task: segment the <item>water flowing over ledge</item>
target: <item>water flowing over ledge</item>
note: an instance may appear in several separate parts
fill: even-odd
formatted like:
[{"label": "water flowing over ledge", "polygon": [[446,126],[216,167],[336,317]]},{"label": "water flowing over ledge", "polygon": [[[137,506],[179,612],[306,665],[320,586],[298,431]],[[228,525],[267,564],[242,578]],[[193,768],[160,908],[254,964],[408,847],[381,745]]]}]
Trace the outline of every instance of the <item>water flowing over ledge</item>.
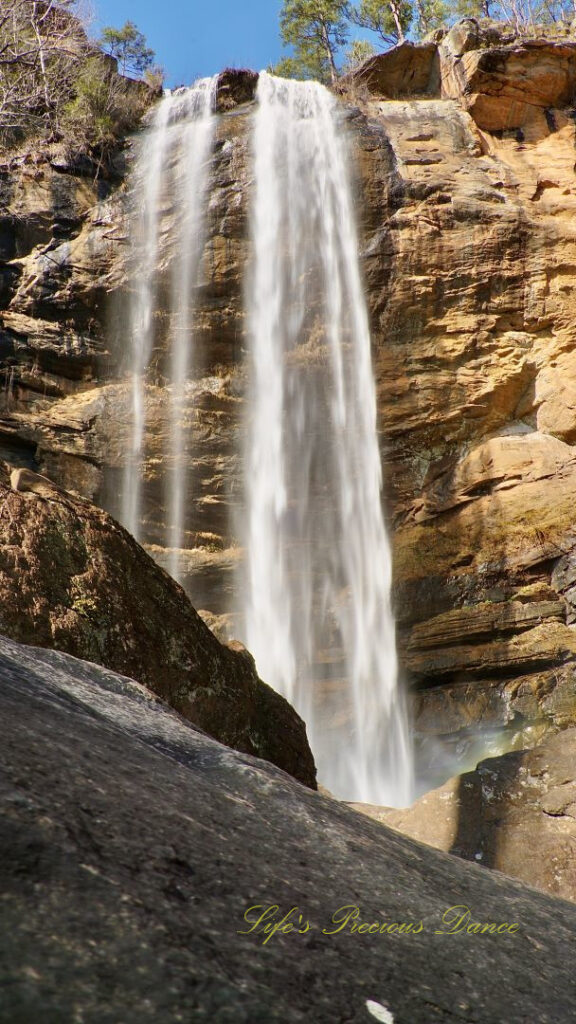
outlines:
[{"label": "water flowing over ledge", "polygon": [[[131,221],[131,238],[134,256],[134,282],[129,311],[129,329],[132,384],[132,442],[124,473],[121,520],[136,538],[140,538],[142,509],[142,471],[144,436],[146,423],[145,402],[146,373],[156,338],[154,315],[157,292],[157,277],[162,263],[169,263],[171,268],[170,295],[168,421],[166,461],[167,546],[171,551],[168,569],[175,579],[179,578],[179,553],[183,543],[186,484],[181,455],[185,442],[186,384],[189,374],[193,342],[190,319],[204,240],[204,216],[209,184],[209,166],[215,123],[214,111],[218,76],[199,80],[189,89],[178,91],[165,97],[141,143],[132,184],[133,205]],[[162,216],[168,204],[177,209],[174,227],[167,237],[163,236]]]},{"label": "water flowing over ledge", "polygon": [[[391,557],[381,506],[382,479],[368,320],[359,263],[343,110],[328,90],[316,83],[290,81],[260,74],[252,146],[254,181],[248,198],[252,252],[244,283],[249,379],[243,437],[245,505],[236,524],[247,557],[238,575],[236,599],[248,649],[254,654],[260,676],[290,700],[306,722],[321,781],[339,797],[383,804],[406,805],[412,796],[412,752],[405,700],[398,685],[394,622],[390,605]],[[178,580],[185,546],[190,440],[187,431],[192,401],[189,383],[194,375],[194,312],[206,237],[205,212],[209,202],[218,77],[213,77],[163,99],[139,148],[133,179],[132,237],[134,256],[129,322],[132,393],[132,434],[123,483],[122,520],[135,537],[145,537],[143,489],[146,423],[146,385],[161,364],[168,382],[162,457],[166,515],[164,538],[169,572]]]},{"label": "water flowing over ledge", "polygon": [[336,99],[318,83],[289,81],[261,73],[254,133],[255,192],[252,213],[254,264],[247,288],[251,381],[246,458],[245,589],[246,643],[255,656],[260,674],[290,700],[306,721],[321,780],[338,796],[371,802],[403,805],[411,800],[412,757],[405,703],[398,686],[394,622],[390,605],[391,557],[381,506],[382,475],[376,428],[376,403],[367,312],[360,275],[345,133]]}]

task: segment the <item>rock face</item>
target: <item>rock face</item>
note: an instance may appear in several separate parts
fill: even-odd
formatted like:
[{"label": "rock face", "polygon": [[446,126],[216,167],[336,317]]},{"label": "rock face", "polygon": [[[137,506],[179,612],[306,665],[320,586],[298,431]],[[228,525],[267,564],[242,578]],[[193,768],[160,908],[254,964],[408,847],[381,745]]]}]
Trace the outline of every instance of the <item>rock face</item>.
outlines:
[{"label": "rock face", "polygon": [[86,502],[40,484],[41,493],[14,491],[0,475],[0,631],[20,641],[62,650],[137,679],[214,737],[238,749],[273,761],[305,784],[315,788],[315,770],[302,721],[286,701],[259,680],[249,652],[221,645],[196,613],[180,587],[106,513]]},{"label": "rock face", "polygon": [[[363,108],[380,127],[393,152],[388,178],[386,230],[377,231],[372,190],[367,191],[365,266],[373,318],[382,431],[394,529],[396,601],[403,665],[417,688],[416,725],[422,736],[474,729],[486,714],[494,725],[543,717],[553,727],[574,721],[575,678],[572,596],[574,583],[574,380],[575,235],[573,218],[576,189],[573,160],[574,128],[565,93],[538,94],[534,83],[554,69],[565,78],[576,69],[575,43],[509,41],[494,48],[495,39],[464,32],[465,40],[445,39],[440,46],[442,100],[367,97]],[[501,83],[504,66],[518,69],[505,78],[506,88],[524,96],[522,119],[509,120]],[[479,113],[481,96],[498,96],[504,122],[490,130]],[[484,68],[483,82],[456,74],[462,64]],[[363,176],[370,181],[377,176],[366,162]]]},{"label": "rock face", "polygon": [[[437,42],[405,46],[371,59],[346,86],[356,106],[346,112],[356,154],[363,269],[371,315],[388,511],[394,534],[395,599],[404,675],[416,688],[416,727],[423,736],[472,730],[485,714],[502,727],[538,716],[553,728],[575,721],[576,689],[574,646],[576,555],[574,524],[576,416],[576,188],[572,94],[576,68],[576,44],[569,38],[522,40],[493,26],[466,20]],[[43,165],[39,182],[31,163],[4,169],[5,250],[2,348],[7,384],[0,422],[0,439],[13,462],[29,466],[115,510],[126,435],[128,389],[123,374],[126,227],[120,193],[99,197],[93,185]],[[234,572],[239,555],[234,525],[242,491],[241,434],[246,373],[243,274],[251,256],[246,217],[251,178],[250,131],[254,75],[228,72],[222,83],[202,288],[194,315],[197,368],[191,387],[190,447],[191,489],[186,542],[189,571],[184,582],[196,605],[220,617],[232,604]],[[145,485],[147,543],[161,561],[164,514],[161,466],[165,448],[164,353],[160,344],[152,359],[155,375],[146,392],[149,425]],[[113,294],[104,328],[104,294]]]},{"label": "rock face", "polygon": [[358,809],[412,837],[430,845],[503,872],[552,895],[576,902],[576,868],[573,854],[576,835],[576,729],[570,728],[549,739],[535,749],[513,752],[481,762],[475,771],[450,780],[441,787],[428,793],[407,810],[397,811],[356,805]]},{"label": "rock face", "polygon": [[0,406],[0,456],[57,475],[60,483],[74,486],[90,497],[98,491],[103,453],[86,435],[95,415],[87,422],[81,418],[86,405],[82,397],[68,415],[51,416],[52,408],[64,399],[64,409],[70,408],[70,399],[92,388],[108,358],[104,331],[107,293],[116,287],[122,275],[122,255],[126,240],[118,204],[110,197],[123,178],[123,163],[119,157],[116,176],[104,181],[85,176],[58,159],[57,153],[46,152],[15,157],[0,167],[0,353],[3,385]]},{"label": "rock face", "polygon": [[[576,925],[575,907],[418,844],[333,801],[306,790],[276,768],[230,750],[203,735],[131,681],[64,655],[1,641],[0,646],[0,717],[4,734],[0,750],[0,865],[2,900],[0,1020],[5,1024],[34,1020],[171,1024],[184,1020],[257,1024],[392,1020],[399,1024],[464,1022],[521,1024],[571,1020],[574,1002],[573,964],[567,955]],[[447,932],[457,904],[470,907],[470,918],[455,935]],[[501,933],[473,931],[472,921],[504,927]],[[262,931],[267,924],[278,924],[286,914],[284,933]],[[270,916],[254,926],[266,907]]]},{"label": "rock face", "polygon": [[382,55],[376,55],[368,59],[350,78],[356,88],[360,87],[369,91],[390,99],[409,96],[437,95],[440,85],[440,63],[438,47],[432,42],[417,44],[404,42]]},{"label": "rock face", "polygon": [[489,132],[515,131],[521,135],[536,138],[554,126],[554,112],[571,106],[576,80],[576,48],[574,42],[562,43],[536,39],[530,39],[482,50],[473,49],[461,54],[451,54],[449,45],[444,48],[443,95],[458,98],[463,95],[465,108],[470,112],[478,127]]}]

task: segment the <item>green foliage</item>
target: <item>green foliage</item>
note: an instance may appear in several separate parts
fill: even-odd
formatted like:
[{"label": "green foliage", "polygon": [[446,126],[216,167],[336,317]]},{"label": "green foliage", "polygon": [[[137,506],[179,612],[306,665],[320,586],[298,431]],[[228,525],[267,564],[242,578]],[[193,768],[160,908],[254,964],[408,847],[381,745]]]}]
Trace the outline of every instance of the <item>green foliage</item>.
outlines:
[{"label": "green foliage", "polygon": [[403,41],[413,16],[412,4],[407,0],[361,0],[360,6],[351,8],[349,14],[356,24],[373,32],[389,45]]},{"label": "green foliage", "polygon": [[507,24],[511,29],[520,34],[532,32],[538,27],[550,28],[555,25],[569,25],[574,16],[574,4],[568,0],[453,0],[448,13],[451,19],[468,17],[479,18],[487,18]]},{"label": "green foliage", "polygon": [[375,47],[368,40],[354,40],[346,52],[344,65],[343,69],[345,73],[351,72],[376,53]]},{"label": "green foliage", "polygon": [[146,84],[154,95],[158,96],[162,94],[165,75],[164,69],[158,65],[153,65],[145,69],[143,77]]},{"label": "green foliage", "polygon": [[320,50],[315,51],[307,48],[300,50],[298,57],[284,57],[275,65],[270,67],[269,72],[279,77],[304,80],[311,79],[326,83],[330,83],[333,79],[328,62]]},{"label": "green foliage", "polygon": [[355,25],[372,34],[387,47],[397,45],[408,37],[416,41],[441,28],[447,28],[461,18],[489,19],[503,24],[519,35],[532,34],[547,29],[550,37],[565,37],[567,29],[573,18],[576,0],[358,0],[354,3],[349,0],[283,0],[280,17],[281,36],[284,43],[292,48],[292,53],[271,69],[275,74],[299,78],[316,78],[324,82],[334,84],[341,71],[347,73],[373,52],[366,39],[353,39],[348,51],[343,50],[350,41],[351,28]]},{"label": "green foliage", "polygon": [[62,128],[71,146],[79,140],[101,158],[112,148],[122,134],[135,128],[145,109],[145,94],[129,87],[122,81],[102,55],[96,54],[85,62],[75,84],[75,96],[65,107],[62,118]]},{"label": "green foliage", "polygon": [[147,68],[152,66],[155,54],[153,50],[147,47],[145,37],[132,21],[126,21],[121,30],[108,26],[103,29],[100,42],[103,50],[117,59],[122,74],[129,72],[139,75],[143,74]]},{"label": "green foliage", "polygon": [[[448,0],[415,0],[414,9],[414,19],[413,26],[418,37],[423,38],[433,31],[446,25],[450,18],[450,8],[448,5]],[[469,0],[462,0],[462,2],[469,2]],[[470,0],[474,4],[477,0]]]},{"label": "green foliage", "polygon": [[280,18],[281,37],[284,43],[292,46],[294,55],[290,59],[296,61],[301,77],[316,77],[323,81],[335,81],[338,75],[336,60],[338,50],[348,42],[347,4],[346,0],[284,0]]},{"label": "green foliage", "polygon": [[574,17],[574,4],[565,0],[455,0],[450,12],[458,17],[490,18],[495,21],[506,23],[512,29],[521,34],[540,26],[548,27],[558,24],[568,25]]},{"label": "green foliage", "polygon": [[0,0],[0,143],[10,145],[34,131],[54,132],[57,128],[59,111],[69,95],[80,64],[88,48],[88,41],[80,22],[71,14],[67,3],[58,3],[53,0]]},{"label": "green foliage", "polygon": [[271,65],[268,69],[269,73],[279,77],[294,79],[319,78],[324,76],[316,74],[314,70],[308,67],[303,61],[293,57],[284,57],[275,65]]},{"label": "green foliage", "polygon": [[75,83],[76,95],[65,108],[64,119],[65,126],[73,131],[74,135],[84,135],[89,145],[104,144],[114,135],[114,112],[110,99],[109,77],[103,74],[99,64],[92,60],[86,64]]},{"label": "green foliage", "polygon": [[126,52],[126,60],[132,60],[151,74],[150,87],[122,77],[116,72],[114,61],[89,41],[81,20],[75,15],[73,0],[0,0],[0,146],[12,148],[34,138],[63,146],[70,156],[88,154],[96,160],[98,166],[126,131],[133,129],[152,98],[161,88],[161,71],[150,68],[151,52],[143,45],[141,33],[121,30],[118,35],[133,48]]}]

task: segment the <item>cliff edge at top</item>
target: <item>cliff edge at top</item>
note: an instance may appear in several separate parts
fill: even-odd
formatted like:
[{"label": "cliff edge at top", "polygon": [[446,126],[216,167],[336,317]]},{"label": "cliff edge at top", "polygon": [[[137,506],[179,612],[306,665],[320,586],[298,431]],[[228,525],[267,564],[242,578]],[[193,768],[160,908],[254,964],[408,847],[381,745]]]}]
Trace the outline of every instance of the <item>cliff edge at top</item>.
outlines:
[{"label": "cliff edge at top", "polygon": [[571,106],[576,85],[576,39],[572,38],[569,29],[556,31],[556,37],[550,38],[551,26],[543,28],[543,35],[516,35],[509,27],[470,18],[457,23],[448,31],[437,31],[434,39],[417,44],[405,42],[386,52],[370,58],[342,81],[343,92],[356,89],[384,99],[413,99],[436,98],[456,100],[470,114],[478,127],[490,133],[519,132],[532,140],[559,127],[551,113]]}]

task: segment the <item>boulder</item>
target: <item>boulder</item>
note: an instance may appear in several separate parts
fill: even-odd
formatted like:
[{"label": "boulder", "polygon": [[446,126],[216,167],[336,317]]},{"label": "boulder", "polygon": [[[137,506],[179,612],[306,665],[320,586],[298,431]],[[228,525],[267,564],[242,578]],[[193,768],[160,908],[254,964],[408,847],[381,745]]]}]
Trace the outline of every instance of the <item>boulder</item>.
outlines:
[{"label": "boulder", "polygon": [[479,128],[491,132],[544,131],[551,111],[564,108],[571,103],[576,83],[576,43],[566,41],[556,42],[545,39],[527,39],[507,46],[497,46],[482,50],[466,47],[466,51],[443,59],[442,76],[442,93],[450,98],[461,98],[464,106],[471,114]]},{"label": "boulder", "polygon": [[576,926],[576,908],[502,876],[421,845],[335,801],[305,789],[275,767],[219,745],[130,680],[61,654],[2,641],[0,645],[0,803],[0,873],[2,897],[0,1020],[5,1024],[35,1021],[141,1024],[176,1024],[180,1021],[256,1024],[288,1024],[385,1021],[400,1024],[451,1024],[455,1019],[476,1024],[570,1021],[574,1003],[573,965],[567,954]]},{"label": "boulder", "polygon": [[487,867],[494,868],[552,895],[576,902],[576,866],[573,853],[576,840],[576,729],[570,728],[549,738],[532,750],[515,751],[480,762],[475,771],[450,779],[441,787],[425,794],[410,809],[399,811],[356,805],[358,809],[416,839]]},{"label": "boulder", "polygon": [[380,97],[392,99],[415,96],[438,95],[440,85],[438,48],[432,41],[416,44],[406,41],[389,50],[369,58],[343,80],[343,89],[355,89],[360,88]]},{"label": "boulder", "polygon": [[238,106],[254,100],[259,77],[258,73],[248,69],[227,68],[218,76],[217,93],[217,111],[222,112],[233,109]]},{"label": "boulder", "polygon": [[369,58],[343,80],[343,88],[384,99],[439,97],[457,100],[471,115],[479,128],[490,133],[514,135],[520,133],[521,138],[544,134],[559,127],[554,111],[559,111],[571,104],[576,82],[576,43],[566,38],[550,38],[551,28],[542,27],[542,38],[520,38],[503,25],[467,17],[456,24],[438,40],[430,39],[418,44],[404,42],[385,52]]},{"label": "boulder", "polygon": [[183,591],[109,515],[87,502],[55,489],[51,496],[44,482],[35,490],[14,491],[0,474],[0,631],[15,639],[38,646],[56,648],[139,680],[211,735],[236,748],[273,761],[307,785],[315,787],[315,770],[303,722],[288,703],[259,679],[252,659],[244,652],[222,645],[198,616]]}]

